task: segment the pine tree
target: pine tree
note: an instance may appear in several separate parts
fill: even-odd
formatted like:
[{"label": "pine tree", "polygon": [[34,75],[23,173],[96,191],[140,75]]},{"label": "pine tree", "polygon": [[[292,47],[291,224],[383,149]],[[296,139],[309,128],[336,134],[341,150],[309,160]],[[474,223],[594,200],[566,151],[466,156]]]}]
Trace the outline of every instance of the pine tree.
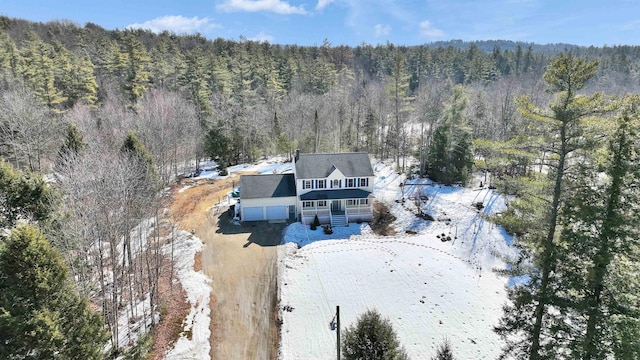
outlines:
[{"label": "pine tree", "polygon": [[11,165],[2,161],[0,165],[0,226],[3,228],[9,228],[15,226],[19,220],[26,220],[32,222],[43,222],[49,219],[54,203],[55,196],[53,192],[41,177],[31,174],[24,174],[13,169]]},{"label": "pine tree", "polygon": [[70,74],[70,89],[66,95],[69,102],[69,107],[71,107],[78,102],[88,105],[93,106],[97,104],[98,98],[97,100],[98,87],[94,71],[95,67],[87,53],[82,49],[79,54],[73,55],[71,59],[72,67]]},{"label": "pine tree", "polygon": [[404,360],[408,359],[406,352],[399,342],[396,334],[389,320],[383,317],[375,310],[369,310],[359,316],[355,325],[349,326],[343,333],[342,353],[345,360]]},{"label": "pine tree", "polygon": [[[565,203],[564,199],[568,198],[566,182],[569,161],[582,161],[577,156],[587,153],[593,144],[587,131],[588,120],[606,109],[603,97],[599,94],[587,96],[577,94],[595,73],[598,63],[576,58],[571,53],[563,53],[551,62],[544,75],[545,81],[556,94],[555,100],[547,110],[536,107],[528,97],[519,98],[519,109],[526,118],[530,119],[539,136],[530,140],[529,149],[539,148],[538,158],[546,159],[546,164],[550,170],[547,180],[540,177],[535,178],[533,183],[542,181],[541,192],[520,200],[529,203],[534,212],[526,214],[519,212],[524,217],[533,217],[536,224],[521,240],[521,257],[513,267],[514,273],[522,269],[522,263],[534,265],[526,268],[527,274],[528,282],[508,289],[511,305],[505,306],[505,314],[496,330],[507,342],[503,355],[534,360],[545,358],[554,358],[565,345],[566,339],[554,335],[567,325],[562,313],[551,309],[566,306],[558,296],[558,284],[554,270],[558,264],[557,240],[560,232],[559,216]],[[526,261],[523,257],[530,256]]]},{"label": "pine tree", "polygon": [[448,339],[446,339],[438,346],[436,354],[431,360],[454,360],[453,352],[451,348],[451,345]]},{"label": "pine tree", "polygon": [[123,38],[123,43],[122,48],[126,61],[124,69],[125,75],[125,82],[124,88],[131,106],[135,106],[140,98],[147,92],[150,79],[149,67],[151,59],[144,46],[132,32],[125,32]]},{"label": "pine tree", "polygon": [[86,301],[78,296],[68,279],[68,270],[61,256],[38,230],[29,226],[23,226],[12,230],[11,234],[4,242],[0,242],[0,345],[0,357],[7,359],[102,359],[107,336],[100,316],[90,309]]},{"label": "pine tree", "polygon": [[[180,77],[180,84],[187,94],[187,99],[195,105],[199,123],[203,126],[211,114],[211,107],[210,102],[212,94],[212,88],[209,84],[210,78],[207,71],[207,62],[201,50],[197,47],[186,55],[184,72]],[[220,80],[218,77],[216,81]]]},{"label": "pine tree", "polygon": [[157,176],[157,173],[153,159],[149,151],[145,145],[135,132],[130,131],[125,139],[121,148],[122,153],[136,160],[140,167],[144,168],[149,176],[150,179],[156,180]]},{"label": "pine tree", "polygon": [[70,155],[76,155],[87,146],[86,142],[84,140],[82,135],[78,129],[74,124],[69,124],[65,135],[64,142],[61,147],[58,153],[59,157],[62,157]]},{"label": "pine tree", "polygon": [[428,175],[433,179],[448,185],[457,182],[466,183],[472,169],[473,159],[471,132],[467,122],[465,113],[467,104],[467,99],[462,86],[455,86],[452,99],[444,115],[444,119],[441,125],[435,130],[428,153],[428,157],[429,167],[427,171]]},{"label": "pine tree", "polygon": [[209,129],[205,136],[204,143],[204,151],[211,159],[215,159],[219,164],[226,168],[230,162],[232,153],[231,148],[232,145],[230,140],[225,136],[219,128],[216,127]]},{"label": "pine tree", "polygon": [[4,32],[0,31],[0,80],[7,82],[17,78],[20,55],[15,43],[11,37]]},{"label": "pine tree", "polygon": [[[410,75],[407,73],[404,55],[398,48],[393,54],[393,63],[387,87],[388,94],[392,100],[394,109],[394,123],[388,136],[387,141],[392,143],[396,161],[399,165],[399,158],[402,154],[402,150],[403,142],[406,137],[404,131],[404,119],[408,109],[410,99],[408,95]],[[403,166],[404,169],[404,161]]]},{"label": "pine tree", "polygon": [[[568,332],[567,336],[574,340],[569,346],[574,357],[583,359],[634,358],[640,356],[640,348],[624,342],[629,334],[638,334],[639,328],[631,323],[640,324],[640,305],[628,301],[629,295],[634,296],[640,287],[640,283],[629,278],[625,281],[628,285],[625,290],[612,280],[612,273],[624,262],[635,262],[640,253],[638,228],[627,224],[638,224],[640,217],[635,209],[640,199],[640,195],[633,185],[640,177],[638,137],[640,126],[640,115],[636,109],[640,99],[636,96],[634,101],[631,97],[624,99],[614,132],[608,135],[609,143],[600,150],[602,161],[598,158],[577,165],[581,171],[569,179],[570,186],[581,189],[569,199],[560,216],[563,227],[559,243],[557,275],[564,291],[560,294],[572,303],[571,330],[578,328],[585,330]],[[592,166],[596,160],[599,166]]]},{"label": "pine tree", "polygon": [[19,68],[20,74],[27,84],[32,88],[34,92],[42,102],[52,109],[67,101],[63,94],[56,86],[56,53],[54,47],[43,42],[35,32],[28,32],[27,39],[20,53],[20,64]]}]

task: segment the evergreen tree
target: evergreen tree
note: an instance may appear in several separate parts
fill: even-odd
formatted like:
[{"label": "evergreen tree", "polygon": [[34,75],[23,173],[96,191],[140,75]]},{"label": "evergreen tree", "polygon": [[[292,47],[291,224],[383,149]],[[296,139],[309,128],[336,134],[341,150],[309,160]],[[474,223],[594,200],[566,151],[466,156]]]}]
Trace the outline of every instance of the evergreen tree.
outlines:
[{"label": "evergreen tree", "polygon": [[107,336],[100,316],[89,308],[87,302],[76,293],[68,279],[68,270],[61,256],[38,230],[29,226],[23,226],[12,230],[11,235],[0,244],[0,356],[5,359],[102,359]]},{"label": "evergreen tree", "polygon": [[436,354],[432,359],[433,360],[454,360],[453,352],[451,348],[451,345],[448,339],[446,339],[438,346]]},{"label": "evergreen tree", "polygon": [[456,182],[466,183],[472,169],[473,159],[471,131],[467,123],[465,112],[467,104],[467,100],[463,87],[459,85],[454,88],[453,96],[450,104],[445,112],[442,124],[435,130],[428,153],[428,157],[429,167],[427,173],[434,180],[449,185]]},{"label": "evergreen tree", "polygon": [[72,65],[70,76],[70,89],[66,95],[69,103],[69,107],[71,107],[78,102],[89,105],[95,106],[98,100],[97,97],[98,87],[94,71],[95,68],[89,56],[85,51],[81,50],[79,54],[73,55],[71,59]]},{"label": "evergreen tree", "polygon": [[210,128],[205,136],[204,143],[204,151],[211,159],[215,159],[219,164],[225,167],[231,162],[232,150],[231,151],[232,143],[218,128]]},{"label": "evergreen tree", "polygon": [[405,58],[398,48],[393,55],[393,63],[387,87],[387,90],[393,103],[394,113],[394,123],[388,135],[387,141],[391,143],[397,163],[399,163],[399,158],[402,152],[401,148],[406,137],[404,131],[404,119],[408,109],[410,99],[408,95],[410,75],[406,72]]},{"label": "evergreen tree", "polygon": [[343,333],[342,353],[345,360],[406,360],[408,357],[404,349],[399,342],[396,334],[389,320],[383,317],[375,310],[369,310],[358,317],[356,324],[348,327]]},{"label": "evergreen tree", "polygon": [[633,358],[640,356],[640,349],[636,340],[626,343],[629,334],[638,335],[640,320],[640,304],[629,302],[629,296],[634,297],[640,288],[640,283],[629,278],[624,288],[613,282],[612,275],[623,263],[634,263],[640,254],[638,227],[627,225],[640,223],[640,216],[636,210],[640,195],[633,185],[640,177],[638,136],[640,128],[640,115],[636,109],[640,100],[636,95],[635,100],[630,97],[624,100],[615,131],[607,137],[609,144],[600,151],[603,160],[595,167],[588,161],[577,165],[580,169],[579,173],[569,179],[569,186],[581,189],[567,203],[560,215],[562,223],[562,232],[558,246],[558,265],[556,269],[563,291],[561,295],[572,302],[573,317],[570,321],[574,325],[569,329],[580,328],[585,330],[572,332],[566,335],[574,339],[569,347],[574,357],[582,359]]},{"label": "evergreen tree", "polygon": [[43,42],[35,32],[29,32],[25,43],[20,52],[20,64],[19,68],[20,74],[27,84],[32,88],[34,92],[42,102],[52,109],[67,101],[63,94],[56,86],[56,53],[54,47]]},{"label": "evergreen tree", "polygon": [[140,41],[133,33],[126,31],[123,37],[123,54],[126,60],[124,69],[125,75],[125,81],[124,85],[126,94],[131,106],[135,106],[139,99],[147,92],[150,79],[149,67],[151,60],[144,45]]},{"label": "evergreen tree", "polygon": [[[535,210],[531,213],[517,212],[524,218],[533,217],[532,223],[538,223],[526,235],[520,238],[520,244],[525,250],[520,253],[522,257],[531,256],[526,261],[521,257],[513,267],[514,275],[527,275],[528,282],[508,289],[511,304],[505,307],[505,314],[496,330],[507,342],[504,355],[533,360],[555,358],[566,345],[567,338],[555,336],[568,326],[562,312],[556,309],[569,307],[559,296],[557,276],[554,270],[558,264],[557,240],[560,232],[559,217],[566,200],[571,195],[566,193],[566,178],[569,161],[584,161],[578,157],[587,153],[594,145],[587,130],[588,120],[605,109],[604,100],[600,94],[585,96],[577,94],[597,70],[597,63],[575,58],[571,53],[563,53],[553,60],[544,75],[545,81],[556,94],[556,99],[547,110],[536,107],[528,97],[519,98],[519,108],[522,114],[531,121],[539,136],[530,140],[529,149],[538,149],[537,158],[546,159],[546,164],[551,170],[547,179],[536,177],[535,182],[543,181],[539,192],[521,200]],[[533,265],[526,268],[527,274],[518,273],[523,263]]]},{"label": "evergreen tree", "polygon": [[17,78],[18,70],[18,66],[20,59],[19,52],[13,39],[4,32],[0,31],[0,80],[5,81],[13,80]]},{"label": "evergreen tree", "polygon": [[184,72],[180,77],[180,84],[187,94],[187,99],[195,105],[199,124],[204,125],[211,114],[211,107],[210,102],[212,94],[212,89],[209,83],[210,77],[207,73],[207,62],[201,50],[198,48],[190,52],[186,55]]},{"label": "evergreen tree", "polygon": [[25,220],[35,222],[45,221],[49,218],[54,202],[54,196],[52,191],[41,177],[31,174],[22,174],[21,172],[14,170],[10,164],[4,162],[0,162],[0,226],[3,228],[9,228],[15,226],[19,220]]},{"label": "evergreen tree", "polygon": [[85,142],[81,133],[74,124],[69,124],[65,135],[64,142],[61,147],[59,151],[59,157],[62,157],[70,155],[76,155],[87,146],[86,142]]},{"label": "evergreen tree", "polygon": [[148,175],[150,175],[150,179],[156,180],[157,174],[153,158],[145,145],[135,132],[131,131],[130,130],[122,145],[121,150],[125,155],[135,159],[142,168],[146,169]]}]

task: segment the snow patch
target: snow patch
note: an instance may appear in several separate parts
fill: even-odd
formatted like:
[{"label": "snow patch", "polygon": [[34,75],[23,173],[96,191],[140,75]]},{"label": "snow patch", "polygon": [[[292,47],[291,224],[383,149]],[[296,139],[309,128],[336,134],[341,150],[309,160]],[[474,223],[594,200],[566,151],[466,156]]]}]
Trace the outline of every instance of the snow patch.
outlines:
[{"label": "snow patch", "polygon": [[[186,292],[188,300],[191,306],[190,311],[184,322],[185,328],[171,350],[166,351],[165,359],[195,359],[206,360],[210,359],[210,331],[209,327],[211,310],[209,306],[210,294],[209,278],[201,271],[194,271],[195,254],[202,250],[203,244],[200,239],[185,231],[179,231],[173,246],[173,255],[177,280],[182,286]],[[172,250],[172,244],[164,245],[162,250],[165,255],[171,256]]]}]

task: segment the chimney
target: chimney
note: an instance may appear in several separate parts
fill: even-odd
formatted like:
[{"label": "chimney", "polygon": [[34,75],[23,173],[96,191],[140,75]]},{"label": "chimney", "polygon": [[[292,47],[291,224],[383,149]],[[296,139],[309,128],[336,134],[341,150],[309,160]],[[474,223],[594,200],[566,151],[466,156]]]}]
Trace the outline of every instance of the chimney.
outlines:
[{"label": "chimney", "polygon": [[300,150],[299,148],[295,150],[295,155],[294,162],[297,162],[299,158],[300,154]]}]

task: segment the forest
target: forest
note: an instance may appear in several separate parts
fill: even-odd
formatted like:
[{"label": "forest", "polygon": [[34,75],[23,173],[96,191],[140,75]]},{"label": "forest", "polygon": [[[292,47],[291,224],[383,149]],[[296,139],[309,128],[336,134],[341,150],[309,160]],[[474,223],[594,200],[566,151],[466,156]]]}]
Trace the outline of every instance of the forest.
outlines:
[{"label": "forest", "polygon": [[[488,172],[493,186],[510,195],[509,210],[493,219],[514,235],[519,258],[509,259],[504,275],[518,281],[509,290],[510,303],[495,330],[505,339],[504,358],[526,359],[640,359],[640,246],[637,232],[640,129],[640,46],[583,47],[560,44],[545,46],[507,41],[449,42],[411,46],[379,45],[333,46],[328,39],[318,46],[278,45],[244,39],[235,40],[139,30],[106,30],[92,22],[82,26],[65,20],[37,23],[0,16],[0,187],[2,202],[0,221],[5,229],[14,229],[0,245],[0,358],[41,358],[58,351],[69,358],[101,358],[104,343],[109,343],[109,357],[136,346],[119,333],[118,318],[127,311],[132,319],[157,312],[161,266],[165,267],[158,229],[143,246],[143,231],[131,232],[142,222],[159,223],[163,188],[181,174],[197,170],[202,159],[214,159],[221,168],[277,155],[289,157],[294,153],[364,151],[379,159],[395,159],[398,172],[429,177],[445,184],[468,183],[472,171]],[[22,291],[23,279],[13,276],[19,256],[34,269],[47,269],[29,276],[35,291]],[[81,349],[76,348],[81,337],[94,338]],[[64,313],[74,313],[78,324],[69,324]],[[153,327],[158,320],[153,314],[143,324]],[[142,310],[136,305],[149,294]]]}]

